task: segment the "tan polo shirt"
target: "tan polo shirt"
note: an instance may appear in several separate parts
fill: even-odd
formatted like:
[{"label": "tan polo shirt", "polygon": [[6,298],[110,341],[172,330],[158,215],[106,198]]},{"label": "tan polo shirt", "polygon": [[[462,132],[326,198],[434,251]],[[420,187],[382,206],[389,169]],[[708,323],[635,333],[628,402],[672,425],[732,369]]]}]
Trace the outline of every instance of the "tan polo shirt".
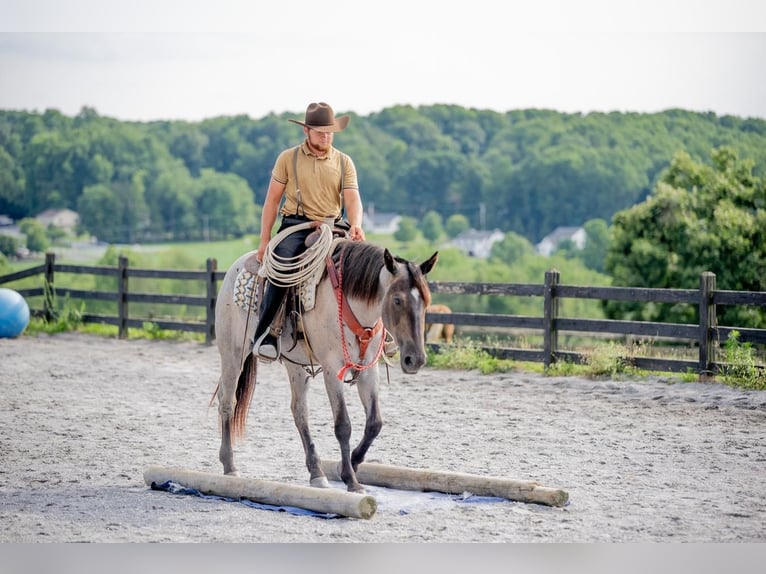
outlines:
[{"label": "tan polo shirt", "polygon": [[297,173],[303,211],[297,211],[296,179],[293,170],[295,147],[286,149],[278,156],[271,176],[277,181],[286,185],[284,203],[279,212],[283,215],[303,214],[314,221],[328,217],[338,218],[342,213],[341,178],[341,157],[344,157],[345,172],[342,185],[346,189],[358,189],[356,169],[351,158],[333,147],[325,157],[318,157],[310,152],[305,140],[299,147],[297,162]]}]

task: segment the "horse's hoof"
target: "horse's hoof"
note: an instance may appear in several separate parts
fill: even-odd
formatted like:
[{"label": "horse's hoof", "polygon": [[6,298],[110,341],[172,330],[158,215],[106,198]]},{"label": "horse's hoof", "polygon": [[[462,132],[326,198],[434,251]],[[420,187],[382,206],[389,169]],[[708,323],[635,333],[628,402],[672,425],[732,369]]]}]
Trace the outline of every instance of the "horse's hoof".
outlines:
[{"label": "horse's hoof", "polygon": [[366,491],[363,486],[359,485],[355,485],[357,486],[350,486],[348,487],[348,491],[352,493],[362,494],[366,494]]},{"label": "horse's hoof", "polygon": [[231,476],[238,477],[240,476],[240,472],[238,470],[235,470],[225,473],[225,476]]},{"label": "horse's hoof", "polygon": [[310,479],[310,486],[318,488],[330,488],[329,482],[325,476],[321,476]]}]

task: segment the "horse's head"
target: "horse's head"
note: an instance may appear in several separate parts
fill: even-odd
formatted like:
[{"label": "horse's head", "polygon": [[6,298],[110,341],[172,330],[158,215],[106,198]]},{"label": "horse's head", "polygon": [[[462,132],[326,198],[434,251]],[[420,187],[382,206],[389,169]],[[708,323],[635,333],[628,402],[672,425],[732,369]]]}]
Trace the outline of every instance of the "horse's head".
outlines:
[{"label": "horse's head", "polygon": [[383,299],[382,317],[385,328],[392,334],[400,350],[400,364],[403,371],[409,374],[416,373],[426,363],[426,354],[424,340],[425,311],[431,300],[430,290],[425,276],[432,270],[438,259],[438,252],[434,253],[430,258],[419,265],[393,256],[385,249],[384,254],[385,267],[393,277]]}]

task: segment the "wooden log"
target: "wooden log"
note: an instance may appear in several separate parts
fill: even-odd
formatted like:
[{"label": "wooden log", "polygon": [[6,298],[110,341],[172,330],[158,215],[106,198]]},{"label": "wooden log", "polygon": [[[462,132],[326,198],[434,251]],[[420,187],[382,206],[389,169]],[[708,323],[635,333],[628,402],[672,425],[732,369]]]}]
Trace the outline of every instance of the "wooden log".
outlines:
[{"label": "wooden log", "polygon": [[150,466],[144,470],[144,480],[147,485],[160,484],[171,481],[188,488],[193,488],[204,494],[233,498],[242,498],[265,504],[294,506],[322,513],[336,514],[353,518],[370,519],[377,511],[377,502],[373,496],[349,492],[335,488],[320,488],[256,479],[201,472],[175,467]]},{"label": "wooden log", "polygon": [[[430,491],[457,494],[468,492],[475,495],[498,497],[521,502],[530,502],[559,507],[563,506],[568,502],[569,494],[563,490],[541,486],[535,481],[527,481],[477,475],[465,473],[415,469],[375,463],[361,463],[356,473],[360,483],[403,490]],[[321,466],[329,480],[341,481],[338,470],[340,464],[336,461],[323,461]]]}]

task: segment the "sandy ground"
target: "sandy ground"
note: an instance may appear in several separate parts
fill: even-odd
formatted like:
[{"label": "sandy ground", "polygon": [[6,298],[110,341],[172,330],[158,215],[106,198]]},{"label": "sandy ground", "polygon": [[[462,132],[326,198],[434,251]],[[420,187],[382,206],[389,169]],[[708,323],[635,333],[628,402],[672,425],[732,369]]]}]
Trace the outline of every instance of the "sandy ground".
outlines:
[{"label": "sandy ground", "polygon": [[[534,480],[569,491],[570,503],[564,509],[514,502],[479,504],[412,501],[387,493],[372,520],[324,519],[249,508],[242,504],[149,490],[143,482],[143,470],[153,463],[219,473],[217,411],[207,406],[218,377],[219,360],[216,348],[193,343],[109,339],[80,334],[0,339],[0,542],[751,542],[766,542],[766,392],[736,391],[718,384],[588,380],[574,377],[550,378],[524,373],[485,376],[477,373],[426,369],[412,377],[392,369],[389,382],[382,381],[382,406],[386,423],[367,460],[405,466]],[[302,448],[289,411],[289,387],[280,365],[263,366],[250,417],[248,439],[236,449],[242,475],[307,485]],[[312,413],[315,441],[323,458],[338,458],[322,381],[312,384]],[[347,389],[358,438],[362,413],[353,388]]]}]

